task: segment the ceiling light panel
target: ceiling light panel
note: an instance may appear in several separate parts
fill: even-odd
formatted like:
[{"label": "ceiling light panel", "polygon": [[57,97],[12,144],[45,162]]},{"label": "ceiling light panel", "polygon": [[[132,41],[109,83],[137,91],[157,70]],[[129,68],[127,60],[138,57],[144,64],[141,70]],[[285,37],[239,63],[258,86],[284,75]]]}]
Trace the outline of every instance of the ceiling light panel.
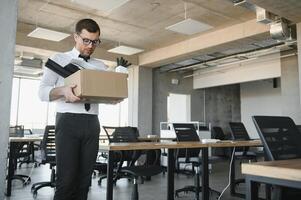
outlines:
[{"label": "ceiling light panel", "polygon": [[42,39],[53,41],[55,41],[57,42],[62,40],[71,35],[69,34],[60,32],[56,31],[55,31],[48,29],[38,27],[26,36],[31,37]]},{"label": "ceiling light panel", "polygon": [[119,54],[128,55],[132,55],[145,51],[142,49],[140,49],[132,47],[122,45],[117,47],[116,47],[109,50],[107,51],[109,52]]},{"label": "ceiling light panel", "polygon": [[165,29],[173,31],[179,33],[187,35],[190,35],[198,33],[209,30],[209,29],[213,28],[213,27],[209,25],[189,18],[187,19],[186,19],[170,26],[166,27]]},{"label": "ceiling light panel", "polygon": [[78,4],[95,9],[101,11],[108,12],[112,11],[112,10],[117,8],[128,2],[130,0],[70,0],[73,2],[77,4]]}]

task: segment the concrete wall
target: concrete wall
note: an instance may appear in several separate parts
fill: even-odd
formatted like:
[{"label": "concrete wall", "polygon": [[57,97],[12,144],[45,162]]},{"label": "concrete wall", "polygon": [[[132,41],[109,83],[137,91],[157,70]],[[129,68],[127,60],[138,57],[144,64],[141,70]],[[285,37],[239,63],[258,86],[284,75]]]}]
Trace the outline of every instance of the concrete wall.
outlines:
[{"label": "concrete wall", "polygon": [[11,93],[12,87],[13,66],[14,58],[14,52],[16,32],[17,12],[17,0],[2,0],[0,8],[0,23],[2,27],[0,30],[0,42],[1,46],[0,51],[0,98],[0,134],[0,199],[4,199],[4,192],[6,187],[5,182],[7,157],[8,139],[10,112]]},{"label": "concrete wall", "polygon": [[[191,121],[206,121],[206,123],[210,123],[221,126],[226,129],[226,132],[228,132],[228,121],[240,121],[240,96],[239,85],[233,85],[218,87],[203,89],[193,90],[192,82],[192,78],[187,78],[183,79],[184,74],[170,73],[160,73],[160,71],[155,69],[153,72],[153,132],[159,134],[160,126],[159,128],[160,122],[167,121],[167,97],[169,93],[187,94],[191,94]],[[171,84],[171,78],[175,78],[179,79],[179,84],[175,85]]]},{"label": "concrete wall", "polygon": [[230,121],[241,121],[240,94],[240,87],[237,83],[233,85],[231,85],[209,88],[205,89],[206,97],[206,121],[211,123],[211,126],[218,126],[222,127],[226,135],[230,133],[229,124]]}]

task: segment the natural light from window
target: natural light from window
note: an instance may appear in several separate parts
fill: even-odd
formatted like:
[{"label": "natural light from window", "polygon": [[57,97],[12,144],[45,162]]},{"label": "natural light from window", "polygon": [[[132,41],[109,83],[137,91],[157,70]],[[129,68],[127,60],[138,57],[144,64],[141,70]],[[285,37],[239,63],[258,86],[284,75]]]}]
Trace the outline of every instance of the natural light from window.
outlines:
[{"label": "natural light from window", "polygon": [[[44,129],[46,125],[50,125],[55,124],[55,103],[41,102],[38,96],[39,80],[20,78],[14,78],[13,81],[12,97],[11,102],[11,107],[10,126],[23,125],[27,129]],[[115,105],[105,104],[100,104],[99,109],[99,118],[101,126],[105,125],[108,126],[128,126],[128,102],[126,98],[125,100],[120,103]]]}]

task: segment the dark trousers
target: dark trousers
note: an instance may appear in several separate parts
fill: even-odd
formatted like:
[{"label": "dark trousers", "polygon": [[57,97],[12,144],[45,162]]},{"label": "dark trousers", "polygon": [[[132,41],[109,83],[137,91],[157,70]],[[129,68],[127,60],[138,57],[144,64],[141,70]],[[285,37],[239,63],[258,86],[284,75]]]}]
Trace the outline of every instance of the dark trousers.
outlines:
[{"label": "dark trousers", "polygon": [[56,120],[56,134],[55,138],[56,146],[56,159],[57,171],[56,188],[54,200],[86,200],[89,188],[94,165],[95,164],[98,151],[100,126],[97,115],[96,115],[65,113],[57,113]]}]

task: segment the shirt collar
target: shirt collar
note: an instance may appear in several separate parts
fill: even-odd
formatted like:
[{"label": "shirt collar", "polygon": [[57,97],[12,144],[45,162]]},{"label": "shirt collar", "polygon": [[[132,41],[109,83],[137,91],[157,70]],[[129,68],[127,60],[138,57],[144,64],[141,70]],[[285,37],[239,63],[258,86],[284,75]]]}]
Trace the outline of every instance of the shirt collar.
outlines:
[{"label": "shirt collar", "polygon": [[78,57],[80,54],[80,52],[74,47],[71,52],[74,57],[77,58],[78,58]]}]

